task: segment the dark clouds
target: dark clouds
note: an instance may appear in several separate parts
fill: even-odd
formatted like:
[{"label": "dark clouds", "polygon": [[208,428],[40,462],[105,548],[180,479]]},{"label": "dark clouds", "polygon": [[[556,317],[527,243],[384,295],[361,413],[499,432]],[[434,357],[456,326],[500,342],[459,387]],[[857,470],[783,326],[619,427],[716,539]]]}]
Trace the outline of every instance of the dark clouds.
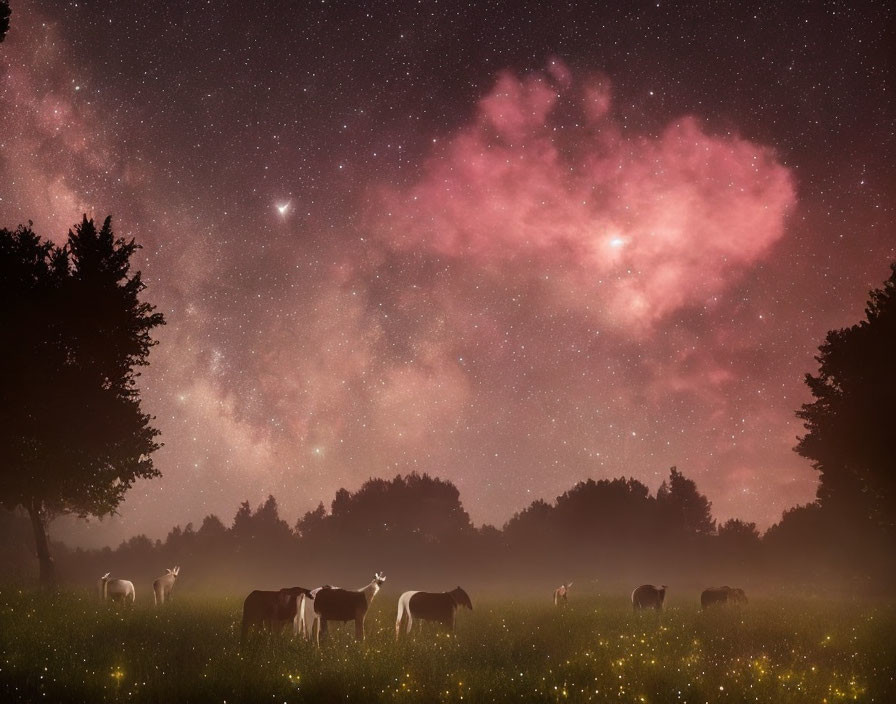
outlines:
[{"label": "dark clouds", "polygon": [[[228,517],[240,500],[274,493],[292,516],[369,477],[416,469],[454,480],[474,520],[500,522],[536,497],[552,497],[583,477],[627,474],[655,486],[672,463],[697,479],[721,517],[737,515],[765,524],[815,491],[811,470],[791,450],[799,427],[792,414],[804,397],[801,379],[825,330],[857,319],[866,289],[882,280],[893,250],[892,167],[883,156],[894,135],[880,18],[890,11],[791,10],[774,18],[761,8],[733,8],[697,22],[674,8],[441,9],[399,4],[393,14],[323,6],[298,13],[288,4],[185,6],[178,10],[21,3],[0,54],[0,223],[10,226],[31,218],[40,232],[58,239],[81,213],[113,213],[119,232],[140,240],[149,296],[170,320],[143,381],[147,407],[156,414],[166,445],[156,457],[164,479],[137,486],[115,521],[77,539],[112,542],[136,530],[153,534],[213,511]],[[829,48],[840,30],[852,49],[844,54]]]}]

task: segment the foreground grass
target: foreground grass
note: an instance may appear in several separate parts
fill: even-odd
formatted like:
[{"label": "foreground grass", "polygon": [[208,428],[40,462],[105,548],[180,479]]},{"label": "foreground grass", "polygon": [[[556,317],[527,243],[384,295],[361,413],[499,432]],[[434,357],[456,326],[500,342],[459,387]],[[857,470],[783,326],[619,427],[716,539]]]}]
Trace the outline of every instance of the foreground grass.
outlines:
[{"label": "foreground grass", "polygon": [[756,602],[741,610],[723,609],[701,615],[693,605],[671,605],[665,613],[632,613],[624,600],[578,598],[562,614],[541,603],[476,603],[476,611],[460,613],[456,638],[429,627],[398,643],[394,642],[394,597],[379,596],[368,619],[368,639],[362,646],[353,642],[348,626],[336,629],[331,642],[319,652],[303,641],[257,642],[242,656],[237,650],[240,599],[180,599],[158,610],[143,606],[130,609],[109,608],[82,594],[46,596],[20,591],[0,591],[0,701],[166,702],[311,701],[554,701],[691,702],[720,701],[791,702],[896,701],[896,612],[892,607],[853,604]]}]

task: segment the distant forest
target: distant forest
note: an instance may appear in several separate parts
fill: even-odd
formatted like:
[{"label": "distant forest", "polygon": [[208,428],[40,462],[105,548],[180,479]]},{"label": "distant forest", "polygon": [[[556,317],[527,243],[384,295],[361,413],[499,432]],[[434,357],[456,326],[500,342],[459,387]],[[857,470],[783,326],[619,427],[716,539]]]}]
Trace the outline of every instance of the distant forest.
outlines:
[{"label": "distant forest", "polygon": [[[542,591],[563,581],[576,580],[583,590],[622,589],[641,582],[664,583],[681,590],[732,582],[754,590],[801,588],[815,592],[848,591],[869,595],[894,574],[890,545],[852,534],[817,503],[786,510],[781,521],[761,535],[754,524],[733,519],[717,525],[709,502],[693,481],[674,468],[655,495],[636,479],[589,480],[579,483],[550,503],[538,499],[498,529],[489,525],[474,527],[452,482],[419,474],[369,480],[356,492],[339,489],[328,510],[322,504],[290,525],[281,515],[273,495],[256,508],[244,501],[229,522],[210,514],[198,525],[175,526],[162,542],[138,534],[114,549],[84,550],[53,543],[60,576],[67,583],[90,585],[105,571],[145,584],[175,564],[182,566],[181,589],[235,591],[262,586],[338,584],[357,587],[378,570],[385,571],[395,585],[444,590],[460,582],[481,589],[511,587],[519,593]],[[32,583],[36,573],[33,536],[26,514],[4,511],[0,513],[0,559],[14,579]]]}]

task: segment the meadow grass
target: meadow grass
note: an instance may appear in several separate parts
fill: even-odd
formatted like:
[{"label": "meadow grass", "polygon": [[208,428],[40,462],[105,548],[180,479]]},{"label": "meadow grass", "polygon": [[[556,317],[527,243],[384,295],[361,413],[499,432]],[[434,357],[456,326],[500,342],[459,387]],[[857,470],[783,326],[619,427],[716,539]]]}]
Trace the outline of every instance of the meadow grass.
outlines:
[{"label": "meadow grass", "polygon": [[102,605],[86,593],[49,595],[0,589],[0,701],[163,702],[507,701],[728,702],[788,702],[895,701],[896,611],[892,606],[818,601],[755,600],[746,606],[701,613],[693,603],[671,603],[665,612],[633,613],[626,599],[576,597],[562,613],[542,601],[474,602],[476,610],[459,612],[457,633],[453,638],[432,625],[394,642],[394,594],[379,595],[368,618],[366,643],[354,643],[352,624],[333,629],[330,641],[320,652],[301,640],[256,638],[242,655],[238,650],[240,598],[182,598],[158,609],[143,605],[128,609]]}]

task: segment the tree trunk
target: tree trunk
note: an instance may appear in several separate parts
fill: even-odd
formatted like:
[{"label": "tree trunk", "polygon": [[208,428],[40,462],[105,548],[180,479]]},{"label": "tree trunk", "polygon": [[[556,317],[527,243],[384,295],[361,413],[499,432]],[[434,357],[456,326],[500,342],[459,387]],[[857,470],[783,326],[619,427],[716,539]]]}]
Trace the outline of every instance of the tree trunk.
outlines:
[{"label": "tree trunk", "polygon": [[53,590],[56,586],[56,575],[54,562],[50,552],[45,516],[40,502],[33,499],[27,508],[30,516],[34,534],[37,555],[40,566],[40,584],[44,589]]}]

